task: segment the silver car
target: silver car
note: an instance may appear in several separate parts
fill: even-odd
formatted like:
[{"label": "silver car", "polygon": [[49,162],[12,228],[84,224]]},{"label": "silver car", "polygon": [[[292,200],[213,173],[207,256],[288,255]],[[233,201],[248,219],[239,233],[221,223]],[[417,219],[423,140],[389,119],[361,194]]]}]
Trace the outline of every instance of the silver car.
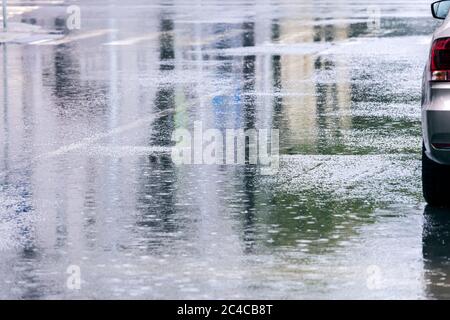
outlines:
[{"label": "silver car", "polygon": [[432,13],[435,18],[444,20],[441,26],[436,29],[433,36],[429,57],[423,77],[422,96],[422,118],[423,140],[422,171],[423,191],[426,201],[431,205],[450,205],[450,18],[448,14],[450,7],[450,0],[436,1],[432,5]]}]

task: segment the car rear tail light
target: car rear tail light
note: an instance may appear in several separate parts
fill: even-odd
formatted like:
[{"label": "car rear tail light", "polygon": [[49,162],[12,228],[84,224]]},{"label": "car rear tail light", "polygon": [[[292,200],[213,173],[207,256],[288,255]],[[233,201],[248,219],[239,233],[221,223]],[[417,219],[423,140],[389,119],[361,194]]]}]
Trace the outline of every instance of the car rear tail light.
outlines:
[{"label": "car rear tail light", "polygon": [[431,64],[430,68],[431,70],[431,81],[450,81],[450,38],[443,38],[435,40],[432,46],[431,53]]}]

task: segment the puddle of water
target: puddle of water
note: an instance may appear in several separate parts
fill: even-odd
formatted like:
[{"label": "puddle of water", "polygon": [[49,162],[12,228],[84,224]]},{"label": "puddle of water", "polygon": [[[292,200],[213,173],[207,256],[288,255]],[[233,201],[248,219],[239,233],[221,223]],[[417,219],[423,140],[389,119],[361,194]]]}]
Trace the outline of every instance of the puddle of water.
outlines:
[{"label": "puddle of water", "polygon": [[[375,3],[380,9],[379,29],[371,29],[365,4],[323,1],[253,5],[244,3],[222,6],[207,2],[199,9],[186,10],[186,4],[169,5],[134,2],[126,6],[82,5],[84,32],[109,29],[117,30],[101,36],[49,45],[11,45],[0,47],[0,106],[0,275],[0,298],[368,298],[439,298],[448,296],[446,253],[445,213],[424,207],[420,187],[420,80],[428,49],[427,40],[436,24],[424,10],[430,5],[425,1],[401,1],[395,5],[380,0]],[[255,166],[193,165],[177,166],[171,159],[171,136],[176,128],[191,128],[195,121],[202,121],[204,128],[276,128],[280,130],[281,167],[277,175],[263,177]],[[82,274],[81,291],[67,288],[68,266],[80,266]],[[43,9],[27,15],[38,20]]]}]

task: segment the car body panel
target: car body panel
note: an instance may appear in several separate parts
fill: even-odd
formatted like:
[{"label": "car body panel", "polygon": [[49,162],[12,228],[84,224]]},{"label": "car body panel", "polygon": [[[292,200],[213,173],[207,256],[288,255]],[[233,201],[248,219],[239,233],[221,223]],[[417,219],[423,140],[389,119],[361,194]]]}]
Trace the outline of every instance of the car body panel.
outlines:
[{"label": "car body panel", "polygon": [[[443,164],[450,165],[450,82],[430,82],[431,77],[430,64],[430,59],[428,59],[423,75],[422,90],[422,128],[425,151],[426,155],[432,160],[438,163]],[[437,39],[450,37],[450,15],[448,15],[441,25],[435,31],[432,38],[432,43]],[[448,148],[441,147],[448,144]]]}]

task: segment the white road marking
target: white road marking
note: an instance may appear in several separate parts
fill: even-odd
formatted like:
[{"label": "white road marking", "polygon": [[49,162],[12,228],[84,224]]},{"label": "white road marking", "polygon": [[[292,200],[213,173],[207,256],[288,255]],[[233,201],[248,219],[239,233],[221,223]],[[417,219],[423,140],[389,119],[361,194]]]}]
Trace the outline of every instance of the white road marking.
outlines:
[{"label": "white road marking", "polygon": [[52,39],[41,40],[30,43],[30,44],[37,45],[56,45],[65,44],[76,41],[102,36],[112,32],[116,30],[110,29],[100,29],[79,34],[69,35],[68,36],[61,39],[54,40]]},{"label": "white road marking", "polygon": [[170,110],[170,112],[166,111],[162,111],[154,115],[141,119],[135,121],[126,125],[116,128],[108,132],[104,133],[97,134],[91,137],[86,138],[77,143],[69,144],[71,145],[64,146],[56,150],[42,155],[37,157],[37,160],[53,158],[53,157],[65,154],[69,152],[84,148],[102,139],[115,135],[120,134],[153,122],[155,119],[165,115],[173,111],[174,110]]},{"label": "white road marking", "polygon": [[86,148],[101,140],[105,138],[124,133],[131,130],[135,129],[147,124],[151,124],[154,120],[160,117],[164,116],[173,112],[173,109],[168,109],[130,123],[116,128],[108,132],[100,133],[84,139],[78,142],[63,146],[53,151],[49,152],[39,155],[30,161],[30,163],[23,163],[16,166],[6,171],[0,172],[0,176],[3,176],[9,172],[26,167],[33,163],[53,158],[75,151]]},{"label": "white road marking", "polygon": [[48,39],[43,39],[35,41],[28,43],[31,45],[36,45],[46,42],[53,40],[50,38],[46,38]]},{"label": "white road marking", "polygon": [[137,37],[132,37],[120,40],[112,41],[111,42],[103,43],[103,45],[108,46],[120,46],[133,45],[144,41],[148,41],[156,39],[162,34],[158,32],[156,33],[152,33]]},{"label": "white road marking", "polygon": [[[8,18],[9,19],[15,16],[20,15],[36,10],[40,8],[40,6],[18,6],[10,5],[7,10]],[[1,16],[0,14],[0,18],[2,18]]]},{"label": "white road marking", "polygon": [[159,146],[128,146],[106,145],[90,145],[87,149],[83,149],[83,152],[87,152],[89,154],[101,156],[122,157],[128,157],[145,156],[157,154],[166,154],[171,153],[172,149],[171,147]]}]

